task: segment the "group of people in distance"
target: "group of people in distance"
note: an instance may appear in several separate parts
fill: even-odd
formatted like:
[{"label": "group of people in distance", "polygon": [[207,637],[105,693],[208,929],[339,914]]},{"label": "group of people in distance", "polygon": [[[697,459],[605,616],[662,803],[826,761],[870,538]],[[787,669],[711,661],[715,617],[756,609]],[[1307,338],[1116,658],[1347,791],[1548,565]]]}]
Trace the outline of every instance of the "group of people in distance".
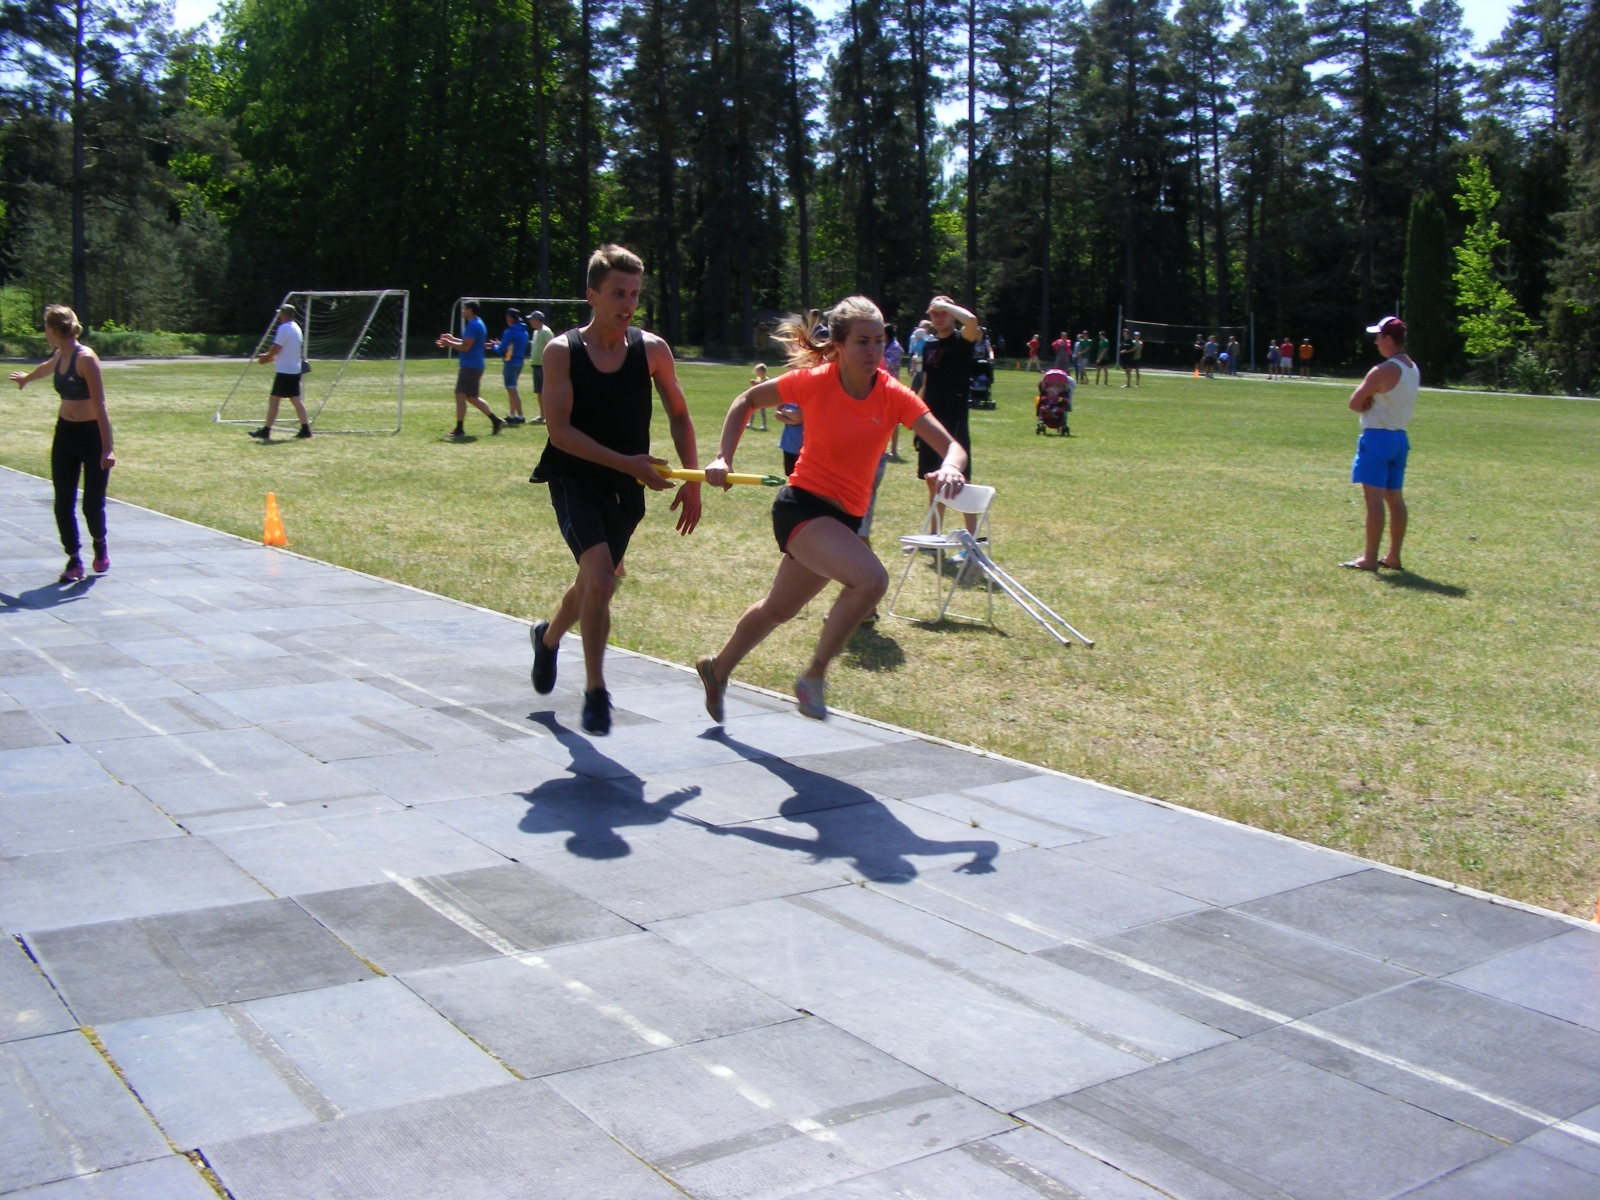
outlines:
[{"label": "group of people in distance", "polygon": [[[709,716],[721,722],[728,679],[746,655],[832,581],[841,585],[807,665],[794,682],[800,713],[826,718],[825,679],[829,665],[887,590],[887,571],[860,534],[893,428],[911,428],[930,495],[955,495],[970,476],[965,400],[978,319],[946,296],[936,297],[927,310],[933,333],[921,346],[926,400],[883,369],[887,338],[883,314],[871,300],[855,295],[839,302],[818,320],[792,319],[777,332],[788,348],[789,370],[777,379],[756,382],[733,400],[724,420],[716,455],[705,468],[706,485],[723,489],[751,415],[767,408],[792,410],[805,437],[772,509],[773,534],[782,558],[768,593],[745,611],[722,650],[697,662]],[[534,690],[545,695],[555,687],[560,639],[575,625],[580,627],[586,671],[581,726],[592,735],[609,733],[612,709],[602,670],[617,568],[645,511],[645,493],[674,487],[656,469],[666,463],[650,454],[651,390],[660,395],[681,466],[700,468],[694,430],[667,342],[630,324],[640,298],[644,264],[623,246],[607,245],[593,253],[586,272],[590,322],[552,341],[545,353],[548,442],[532,479],[548,485],[558,527],[577,563],[577,575],[551,617],[532,626]],[[680,535],[692,534],[702,516],[701,484],[684,483],[671,502]],[[952,431],[935,413],[943,411],[957,428]]]},{"label": "group of people in distance", "polygon": [[1225,347],[1218,341],[1218,335],[1197,335],[1194,347],[1196,377],[1214,378],[1220,368],[1226,375],[1237,375],[1241,351],[1241,347],[1236,336],[1231,335]]},{"label": "group of people in distance", "polygon": [[[1110,385],[1112,343],[1103,329],[1096,340],[1091,340],[1086,329],[1074,339],[1064,330],[1051,347],[1054,354],[1054,367],[1047,369],[1042,366],[1039,355],[1042,342],[1041,336],[1035,332],[1026,344],[1028,350],[1027,371],[1046,373],[1050,370],[1076,375],[1076,382],[1084,382],[1091,353],[1094,360],[1095,382]],[[1116,364],[1124,370],[1125,377],[1124,388],[1140,386],[1144,341],[1140,332],[1123,333],[1116,349]]]},{"label": "group of people in distance", "polygon": [[1309,338],[1304,338],[1297,349],[1291,337],[1270,339],[1267,353],[1267,375],[1269,379],[1281,377],[1287,378],[1295,374],[1295,365],[1297,357],[1299,362],[1299,376],[1309,378],[1311,374],[1311,366],[1314,355],[1314,348]]},{"label": "group of people in distance", "polygon": [[[543,407],[544,374],[543,363],[544,352],[554,336],[542,311],[534,310],[525,317],[515,306],[505,309],[504,328],[497,338],[490,339],[477,300],[466,300],[461,305],[463,323],[460,335],[445,332],[436,339],[436,347],[454,349],[459,356],[455,389],[456,421],[446,436],[452,439],[465,439],[464,419],[469,404],[490,419],[492,435],[498,435],[504,427],[528,424],[519,388],[521,371],[531,364],[536,402],[540,412],[530,423],[540,426],[546,423]],[[507,394],[507,417],[499,418],[479,394],[489,352],[502,358],[502,382]]]}]

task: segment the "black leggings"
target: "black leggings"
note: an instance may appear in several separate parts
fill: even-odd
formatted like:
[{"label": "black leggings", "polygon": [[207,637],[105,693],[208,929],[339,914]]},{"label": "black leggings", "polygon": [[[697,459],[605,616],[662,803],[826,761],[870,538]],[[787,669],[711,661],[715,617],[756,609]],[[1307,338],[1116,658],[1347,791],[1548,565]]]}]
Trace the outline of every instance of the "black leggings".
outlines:
[{"label": "black leggings", "polygon": [[101,466],[102,446],[98,421],[70,421],[58,419],[51,455],[52,475],[55,496],[54,511],[63,548],[69,557],[78,555],[81,547],[80,535],[74,511],[80,472],[83,476],[83,512],[92,539],[97,546],[102,546],[106,538],[105,503],[110,471]]}]

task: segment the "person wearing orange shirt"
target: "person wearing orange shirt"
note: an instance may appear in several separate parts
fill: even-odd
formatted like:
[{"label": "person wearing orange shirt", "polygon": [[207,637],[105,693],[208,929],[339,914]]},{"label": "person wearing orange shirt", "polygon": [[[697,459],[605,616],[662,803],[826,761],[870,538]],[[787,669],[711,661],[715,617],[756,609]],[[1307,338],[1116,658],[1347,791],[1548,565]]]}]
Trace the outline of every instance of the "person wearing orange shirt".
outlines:
[{"label": "person wearing orange shirt", "polygon": [[774,534],[783,556],[768,594],[744,613],[726,644],[715,657],[702,657],[696,665],[705,687],[707,713],[722,722],[727,681],[739,662],[775,629],[792,618],[832,580],[843,586],[824,623],[811,661],[794,683],[800,713],[816,719],[826,719],[825,678],[828,665],[885,593],[889,580],[884,566],[858,534],[871,504],[874,477],[895,425],[905,425],[944,459],[929,479],[943,496],[961,491],[967,454],[930,412],[921,398],[882,369],[885,338],[882,312],[866,297],[854,296],[841,301],[827,315],[827,329],[819,339],[797,321],[781,325],[777,335],[789,345],[789,371],[777,379],[749,389],[734,400],[725,419],[717,456],[706,468],[707,485],[723,487],[751,411],[791,403],[801,411],[807,436],[787,485],[779,490],[772,511]]},{"label": "person wearing orange shirt", "polygon": [[1303,377],[1309,378],[1311,374],[1311,363],[1314,351],[1311,343],[1308,337],[1302,341],[1298,349],[1300,371],[1299,374]]}]

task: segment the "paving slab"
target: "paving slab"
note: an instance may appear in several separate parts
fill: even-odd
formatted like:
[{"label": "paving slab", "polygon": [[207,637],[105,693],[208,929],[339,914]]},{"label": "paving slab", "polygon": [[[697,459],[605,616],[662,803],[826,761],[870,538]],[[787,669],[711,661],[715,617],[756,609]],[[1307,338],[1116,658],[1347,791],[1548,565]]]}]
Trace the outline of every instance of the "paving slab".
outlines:
[{"label": "paving slab", "polygon": [[160,1158],[63,1180],[12,1194],[32,1200],[216,1200],[216,1193],[187,1159],[176,1154]]},{"label": "paving slab", "polygon": [[522,865],[507,865],[406,880],[405,886],[392,882],[298,896],[297,902],[361,956],[391,974],[466,963],[515,950],[530,951],[635,932],[636,927],[589,900]]},{"label": "paving slab", "polygon": [[0,798],[0,853],[11,856],[182,836],[184,831],[164,815],[154,804],[134,788],[115,785],[79,791],[33,793],[25,796]]},{"label": "paving slab", "polygon": [[697,1198],[791,1196],[1016,1127],[1010,1120],[821,1021],[801,1019],[686,1047],[680,1047],[549,1077],[550,1086],[629,1149]]},{"label": "paving slab", "polygon": [[543,1076],[798,1018],[795,1010],[716,970],[653,934],[636,933],[616,938],[409,974],[401,980],[501,1061],[525,1077]]},{"label": "paving slab", "polygon": [[61,743],[58,739],[55,743],[0,751],[0,797],[18,797],[50,792],[85,790],[108,785],[115,782],[92,756],[79,747]]},{"label": "paving slab", "polygon": [[903,798],[930,794],[943,790],[961,790],[1033,776],[1037,773],[1009,761],[978,756],[932,743],[911,740],[870,747],[832,752],[824,758],[802,755],[790,760],[793,765],[806,769],[812,769],[878,794]]},{"label": "paving slab", "polygon": [[1415,1200],[1504,1200],[1513,1196],[1520,1200],[1600,1200],[1600,1177],[1523,1146],[1515,1146],[1491,1157],[1472,1164],[1407,1195]]},{"label": "paving slab", "polygon": [[468,1195],[480,1200],[680,1200],[682,1195],[538,1081],[527,1081],[348,1117],[340,1120],[205,1147],[207,1157],[235,1200],[292,1200],[337,1196],[344,1200],[457,1200]]},{"label": "paving slab", "polygon": [[0,1192],[9,1192],[74,1176],[165,1156],[170,1153],[153,1123],[85,1036],[74,1031],[0,1044],[0,1128],[3,1132],[5,1153],[0,1155]]},{"label": "paving slab", "polygon": [[1600,1030],[1600,934],[1578,928],[1506,953],[1447,977],[1448,982],[1596,1030]]},{"label": "paving slab", "polygon": [[56,991],[14,938],[0,938],[0,1042],[62,1032],[76,1028],[78,1023],[67,1009]]},{"label": "paving slab", "polygon": [[371,978],[371,972],[308,914],[290,900],[262,900],[249,903],[37,932],[28,935],[28,944],[82,1023],[93,1025],[258,998]]}]

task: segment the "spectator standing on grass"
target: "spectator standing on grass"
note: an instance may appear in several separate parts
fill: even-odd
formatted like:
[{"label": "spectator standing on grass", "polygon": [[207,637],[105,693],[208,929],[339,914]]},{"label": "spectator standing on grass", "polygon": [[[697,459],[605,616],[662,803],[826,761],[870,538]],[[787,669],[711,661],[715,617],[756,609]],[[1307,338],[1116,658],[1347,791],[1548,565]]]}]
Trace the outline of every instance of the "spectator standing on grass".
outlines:
[{"label": "spectator standing on grass", "polygon": [[1070,371],[1072,362],[1072,338],[1066,331],[1062,331],[1057,340],[1053,342],[1051,347],[1055,357],[1054,362],[1056,369]]},{"label": "spectator standing on grass", "polygon": [[1040,370],[1039,357],[1039,351],[1041,340],[1039,333],[1034,333],[1027,343],[1028,351],[1028,371],[1033,372]]},{"label": "spectator standing on grass", "polygon": [[503,361],[502,374],[507,396],[508,415],[505,419],[506,425],[521,425],[525,423],[518,386],[531,338],[528,328],[522,321],[520,310],[510,306],[505,313],[505,329],[499,338],[489,343],[488,350],[500,355]]},{"label": "spectator standing on grass", "polygon": [[542,311],[535,310],[529,314],[527,323],[530,337],[527,357],[531,367],[538,414],[531,422],[536,425],[544,425],[546,421],[543,408],[544,371],[543,358],[546,347],[555,336]]},{"label": "spectator standing on grass", "polygon": [[[1365,547],[1361,556],[1340,564],[1346,568],[1376,572],[1381,567],[1403,571],[1401,549],[1409,516],[1403,497],[1403,484],[1409,449],[1408,427],[1414,413],[1420,384],[1420,372],[1405,350],[1406,326],[1398,317],[1388,316],[1366,330],[1376,335],[1377,346],[1386,361],[1372,368],[1349,399],[1348,407],[1360,415],[1361,432],[1352,468],[1352,482],[1362,485],[1365,508]],[[1390,550],[1387,558],[1378,558],[1387,512],[1389,518]]]},{"label": "spectator standing on grass", "polygon": [[455,391],[456,423],[447,436],[453,439],[465,438],[464,421],[466,409],[469,403],[489,418],[492,424],[492,434],[499,435],[505,424],[480,397],[481,380],[486,364],[487,330],[479,315],[479,305],[475,300],[462,303],[462,314],[465,322],[460,336],[444,333],[435,340],[438,347],[455,349],[460,355]]},{"label": "spectator standing on grass", "polygon": [[1124,389],[1131,388],[1132,384],[1132,376],[1135,364],[1133,339],[1128,333],[1124,333],[1118,351],[1119,364],[1124,371],[1125,377]]},{"label": "spectator standing on grass", "polygon": [[[885,325],[886,341],[883,362],[896,382],[900,382],[903,351],[896,338],[896,330],[893,322]],[[887,459],[899,461],[898,448],[898,438],[900,426],[896,425],[891,438],[891,443],[887,453]],[[874,502],[878,483],[881,483],[884,468],[881,462],[874,487]],[[871,513],[869,509],[867,520],[869,531]]]},{"label": "spectator standing on grass", "polygon": [[1267,376],[1269,381],[1275,377],[1278,371],[1279,353],[1277,341],[1270,342],[1267,351]]},{"label": "spectator standing on grass", "polygon": [[994,355],[996,359],[1003,359],[1005,354],[1006,342],[1005,338],[1003,334],[998,334],[994,340]]},{"label": "spectator standing on grass", "polygon": [[1134,387],[1141,386],[1142,381],[1141,370],[1144,342],[1141,332],[1135,331],[1133,335],[1133,353]]},{"label": "spectator standing on grass", "polygon": [[1310,379],[1311,373],[1311,366],[1314,350],[1309,338],[1305,338],[1299,346],[1300,376]]},{"label": "spectator standing on grass", "polygon": [[[750,386],[754,387],[768,381],[768,368],[764,362],[758,362],[754,368],[754,373],[750,381]],[[758,428],[755,423],[756,414],[752,414],[747,425],[748,429],[758,429],[764,432],[769,428],[765,409],[760,409],[759,414],[761,422]]]},{"label": "spectator standing on grass", "polygon": [[1109,385],[1112,355],[1111,342],[1105,330],[1101,330],[1094,349],[1094,363],[1095,383]]},{"label": "spectator standing on grass", "polygon": [[284,305],[277,312],[277,325],[272,344],[256,361],[262,365],[274,365],[275,373],[265,424],[248,435],[263,441],[269,440],[282,400],[287,399],[291,402],[300,420],[300,427],[295,437],[308,440],[312,435],[306,409],[301,396],[301,378],[305,371],[303,334],[296,318],[294,306]]},{"label": "spectator standing on grass", "polygon": [[1086,382],[1086,375],[1091,347],[1092,343],[1087,328],[1078,335],[1074,345],[1074,364],[1077,382],[1082,383]]},{"label": "spectator standing on grass", "polygon": [[1226,349],[1229,365],[1227,374],[1238,375],[1238,364],[1241,351],[1241,346],[1236,336],[1230,336]]},{"label": "spectator standing on grass", "polygon": [[912,372],[910,384],[911,389],[920,393],[923,385],[923,350],[926,342],[933,332],[933,325],[925,320],[919,323],[911,335],[910,352],[912,359]]},{"label": "spectator standing on grass", "polygon": [[1214,378],[1218,360],[1219,348],[1214,335],[1208,335],[1203,347],[1204,363],[1204,373],[1206,378]]},{"label": "spectator standing on grass", "polygon": [[[964,479],[971,481],[971,442],[968,416],[974,349],[981,332],[977,316],[942,293],[930,302],[928,313],[935,334],[923,345],[925,382],[921,396],[935,420],[965,452]],[[931,503],[939,486],[947,453],[919,437],[914,441],[918,452],[918,475],[926,481]],[[969,531],[976,531],[976,514],[965,514]]]},{"label": "spectator standing on grass", "polygon": [[1294,369],[1294,363],[1295,347],[1292,339],[1286,336],[1279,345],[1279,367],[1280,375],[1287,377],[1292,376]]}]

